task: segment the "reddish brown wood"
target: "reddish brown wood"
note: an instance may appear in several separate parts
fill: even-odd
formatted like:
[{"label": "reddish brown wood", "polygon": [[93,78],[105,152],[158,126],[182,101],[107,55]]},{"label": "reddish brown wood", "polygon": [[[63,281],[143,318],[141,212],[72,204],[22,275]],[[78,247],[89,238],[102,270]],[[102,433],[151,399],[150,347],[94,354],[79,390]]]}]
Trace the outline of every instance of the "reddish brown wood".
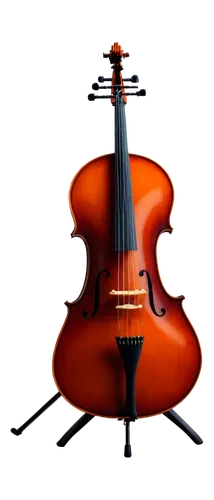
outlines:
[{"label": "reddish brown wood", "polygon": [[[113,289],[117,290],[118,262],[118,255],[114,250],[113,226],[114,216],[114,155],[106,155],[91,161],[78,172],[71,185],[69,196],[71,211],[75,221],[74,236],[80,236],[86,243],[88,262],[86,280],[81,294],[77,300],[68,306],[67,317],[57,341],[53,358],[53,373],[56,384],[60,392],[71,404],[85,412],[101,416],[118,418],[122,414],[125,402],[125,377],[123,365],[115,340],[115,335],[144,335],[145,340],[137,371],[136,384],[136,399],[138,416],[143,417],[165,412],[173,407],[186,397],[196,382],[201,366],[201,355],[200,346],[196,335],[182,308],[183,297],[175,298],[169,295],[164,288],[159,275],[156,256],[157,237],[164,231],[172,231],[169,220],[173,199],[173,188],[169,177],[159,165],[149,159],[135,155],[130,155],[130,163],[138,248],[138,252],[126,252],[124,259],[124,266],[131,269],[131,287],[148,289],[146,277],[139,277],[139,270],[146,269],[152,278],[155,307],[159,312],[163,306],[167,312],[163,317],[156,317],[150,307],[148,294],[141,297],[144,307],[128,313],[121,319],[119,332],[115,297],[108,294]],[[83,315],[83,311],[92,312],[94,307],[94,292],[96,279],[99,272],[105,269],[110,272],[110,277],[100,276],[100,306],[96,316],[88,321]],[[125,279],[125,290],[129,286],[126,274]],[[119,267],[122,273],[122,261]]]}]

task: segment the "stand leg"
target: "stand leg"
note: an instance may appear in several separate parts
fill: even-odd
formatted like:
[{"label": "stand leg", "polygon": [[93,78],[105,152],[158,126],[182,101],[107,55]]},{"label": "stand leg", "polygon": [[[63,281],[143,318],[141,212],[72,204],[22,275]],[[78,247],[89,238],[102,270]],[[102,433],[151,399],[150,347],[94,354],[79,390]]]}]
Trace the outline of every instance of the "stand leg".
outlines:
[{"label": "stand leg", "polygon": [[124,419],[125,431],[125,440],[124,455],[125,457],[130,458],[132,456],[130,440],[130,420],[126,419],[125,421]]},{"label": "stand leg", "polygon": [[[62,448],[68,444],[68,442],[79,436],[83,429],[88,427],[91,423],[96,423],[96,418],[86,413],[78,417],[59,438],[56,442],[56,448]],[[17,437],[21,437],[40,417],[46,413],[48,409],[53,407],[57,402],[61,400],[61,395],[56,392],[39,408],[35,412],[35,413],[28,418],[21,424],[15,428],[11,429],[11,435]]]},{"label": "stand leg", "polygon": [[51,396],[41,407],[36,410],[34,414],[29,417],[21,424],[16,427],[11,429],[11,434],[14,436],[22,436],[22,434],[42,416],[46,411],[57,403],[61,399],[61,395],[57,392]]},{"label": "stand leg", "polygon": [[186,422],[183,417],[179,414],[177,410],[170,410],[166,415],[172,423],[176,423],[177,422],[183,426],[192,436],[193,437],[195,442],[202,446],[206,443],[206,439],[203,438],[203,436],[201,436],[200,432],[195,431],[191,425]]},{"label": "stand leg", "polygon": [[56,448],[70,448],[71,445],[73,440],[78,438],[84,429],[88,428],[88,426],[95,423],[96,425],[96,418],[92,416],[94,415],[89,415],[85,412],[84,414],[77,418],[66,430],[57,440],[56,443]]}]

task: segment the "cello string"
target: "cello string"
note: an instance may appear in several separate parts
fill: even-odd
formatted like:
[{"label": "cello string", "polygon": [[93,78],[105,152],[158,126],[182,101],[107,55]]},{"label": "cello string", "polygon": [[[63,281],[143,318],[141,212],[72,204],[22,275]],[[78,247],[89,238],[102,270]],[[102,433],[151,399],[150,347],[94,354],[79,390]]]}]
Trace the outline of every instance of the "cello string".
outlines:
[{"label": "cello string", "polygon": [[[136,243],[136,250],[133,250],[133,264],[134,284],[134,289],[136,289],[136,279],[139,274],[140,267],[139,258],[138,245],[136,239],[137,241],[136,224],[135,226],[134,202],[133,204],[133,208],[131,216],[132,222],[133,245],[133,249],[134,248]],[[141,295],[134,295],[134,304],[135,306],[139,306],[141,301]],[[139,321],[140,309],[139,309],[135,312],[137,312],[137,318],[136,331],[135,335],[138,335],[139,325]],[[139,289],[140,291],[139,276],[138,278],[138,284],[137,289]],[[131,165],[130,167],[130,177],[131,175]]]},{"label": "cello string", "polygon": [[[139,274],[140,268],[141,270],[140,263],[138,248],[138,242],[136,246],[137,248],[135,253],[134,251],[134,268],[135,276],[137,277],[138,281],[138,289],[140,290],[142,287],[140,281]],[[142,305],[141,302],[141,298],[143,303],[143,295],[139,295],[137,296],[136,297],[136,305],[138,306],[141,304],[142,306],[142,308],[137,309],[137,317],[136,332],[136,336],[143,334],[140,331],[140,319],[142,315],[143,309],[143,304]],[[136,239],[137,237],[137,231],[136,233]],[[134,210],[133,213],[134,215]]]},{"label": "cello string", "polygon": [[[128,289],[129,293],[132,290],[130,284],[131,280],[129,246],[132,252],[131,257],[134,287],[134,292],[136,288],[135,279],[136,281],[136,266],[139,255],[137,251],[135,253],[136,237],[134,214],[133,210],[128,211],[127,200],[131,203],[130,195],[132,195],[132,187],[128,182],[127,170],[130,166],[127,143],[127,139],[125,113],[125,104],[121,92],[115,100],[116,114],[115,116],[116,120],[115,127],[117,135],[117,153],[116,170],[118,193],[118,211],[117,209],[118,220],[118,292],[120,289],[120,271],[121,267],[120,262],[120,252],[123,251],[122,260],[122,270],[123,292]],[[134,305],[139,305],[140,298],[134,295]],[[128,327],[129,309],[127,309],[127,326],[126,330],[128,336]],[[139,310],[136,317],[138,317],[136,326],[138,332],[139,314]],[[118,310],[118,325],[120,329],[120,323],[119,318],[120,310]],[[130,294],[128,296],[128,304],[132,303]],[[125,258],[125,247],[127,251],[127,262]],[[125,294],[123,293],[123,306],[125,303]],[[133,320],[132,325],[132,330],[136,328]],[[120,297],[118,293],[118,305],[119,305]],[[123,319],[126,312],[123,309]],[[120,224],[122,217],[122,229]],[[123,328],[125,327],[124,320],[123,322]],[[127,273],[127,269],[128,267],[128,276]]]},{"label": "cello string", "polygon": [[[138,288],[136,284],[136,256],[137,248],[135,251],[135,243],[136,233],[134,215],[134,204],[133,202],[132,221],[132,225],[133,243],[133,249],[132,253],[133,259],[132,257],[133,276],[133,285],[134,291]],[[135,308],[138,304],[139,306],[139,296],[134,295],[134,302]],[[133,322],[133,327],[135,330],[135,323],[137,322]],[[130,166],[130,176],[131,174],[131,164]],[[137,332],[134,331],[134,334],[135,336]],[[137,309],[135,315],[138,314]]]},{"label": "cello string", "polygon": [[[131,238],[131,245],[132,251],[131,249],[132,262],[133,280],[132,284],[133,282],[134,292],[136,288],[135,278],[136,274],[135,257],[135,252],[134,248],[135,242],[135,235],[134,218],[133,220],[134,214],[134,210],[132,198],[132,192],[131,173],[130,156],[128,136],[129,132],[128,123],[128,103],[127,105],[127,120],[126,141],[126,154],[128,159],[128,163],[127,167],[129,168],[130,172],[130,184],[131,182],[130,188],[130,192],[132,204],[130,216],[130,222],[129,227]],[[136,295],[134,295],[134,305],[136,305]]]},{"label": "cello string", "polygon": [[[119,181],[118,160],[118,137],[116,137],[118,133],[118,112],[117,99],[117,95],[115,98],[115,159],[116,177],[116,184],[115,188],[117,191],[117,234],[116,236],[117,240],[118,262],[118,292],[120,289],[120,219],[119,215],[120,211],[120,188]],[[119,336],[120,334],[120,310],[118,307],[117,311],[118,322],[118,326]],[[120,297],[118,293],[118,306],[120,305]]]},{"label": "cello string", "polygon": [[[132,218],[131,219],[130,225],[131,237],[132,247],[133,247],[131,252],[132,258],[132,262],[133,278],[133,282],[132,280],[134,291],[135,289],[135,279],[134,260],[134,228]],[[131,171],[130,156],[129,139],[128,142],[127,155],[129,160],[130,178],[130,182],[131,180]],[[128,103],[127,105],[127,123],[128,121]],[[136,298],[134,294],[134,305],[136,305]],[[128,126],[128,131],[127,129],[128,136],[129,138],[129,124]],[[131,184],[131,191],[132,189],[132,182]]]},{"label": "cello string", "polygon": [[[127,154],[129,167],[130,169],[129,152],[129,138],[128,140],[129,135],[128,112],[128,104],[127,102],[125,106],[126,112],[126,120],[127,124],[126,131],[126,138],[128,145],[126,153]],[[128,287],[129,293],[131,290],[131,284],[130,267],[130,254],[128,254],[128,273],[129,285],[129,289]],[[129,295],[129,300],[128,302],[130,305],[131,301],[131,295]]]},{"label": "cello string", "polygon": [[[136,262],[136,251],[134,250],[135,246],[135,236],[136,238],[135,225],[134,212],[133,195],[132,197],[132,209],[131,216],[130,229],[132,237],[132,260],[133,278],[134,292],[136,289],[136,279],[137,275]],[[134,295],[134,306],[139,305],[139,294],[138,296]],[[129,158],[130,178],[130,182],[131,180],[131,170],[130,159],[130,155],[129,144],[127,153]],[[130,188],[132,190],[132,182]],[[128,105],[127,103],[127,107],[128,109]],[[136,333],[137,335],[137,330]],[[132,196],[132,192],[131,193]]]},{"label": "cello string", "polygon": [[[128,160],[128,165],[130,165],[129,160],[129,144],[127,138],[128,140],[129,134],[128,116],[128,104],[127,102],[125,106],[126,112],[126,121],[127,125],[126,130],[127,151],[126,152]],[[128,304],[132,303],[131,302],[131,294],[130,296],[131,288],[131,284],[130,267],[130,254],[128,251],[128,286],[129,296]],[[128,309],[127,314],[129,311]],[[127,315],[129,318],[128,314]],[[130,166],[129,167],[130,169]],[[131,311],[130,312],[131,314]],[[130,325],[130,322],[129,323]]]},{"label": "cello string", "polygon": [[[127,179],[129,179],[129,186],[126,182],[126,194],[125,198],[128,203],[129,200],[129,210],[126,204],[126,208],[127,216],[128,220],[127,231],[130,231],[130,251],[128,254],[128,265],[129,287],[128,287],[131,292],[130,279],[130,269],[129,265],[130,261],[130,256],[131,258],[133,274],[132,288],[136,289],[136,272],[135,249],[136,234],[135,231],[134,208],[133,202],[132,187],[131,173],[130,160],[130,154],[129,141],[128,136],[129,136],[128,113],[128,104],[125,103],[124,108],[124,116],[123,121],[124,119],[125,128],[123,136],[124,143],[124,147],[126,162],[126,171],[127,175]],[[134,293],[134,305],[136,305],[137,297]],[[131,301],[131,297],[129,293],[129,305]],[[133,311],[131,312],[133,318],[133,313],[135,319],[135,312]],[[139,295],[138,298],[139,301]]]},{"label": "cello string", "polygon": [[[125,289],[125,254],[124,250],[125,240],[125,229],[124,224],[125,226],[124,213],[124,173],[123,168],[124,168],[123,164],[124,160],[123,142],[122,125],[122,115],[121,117],[122,101],[121,94],[119,94],[119,136],[120,140],[119,140],[120,162],[120,167],[121,189],[121,194],[122,192],[121,200],[122,222],[122,265],[123,285],[122,289],[123,293],[123,307],[125,304],[125,297],[124,293]],[[125,329],[125,309],[123,309],[123,325]]]},{"label": "cello string", "polygon": [[[125,282],[125,290],[130,291],[130,286],[129,263],[129,247],[126,248],[126,246],[128,243],[128,233],[129,227],[128,229],[127,210],[127,194],[128,190],[127,181],[127,164],[126,137],[125,122],[124,117],[125,119],[124,109],[125,103],[121,94],[121,133],[122,141],[123,163],[123,184],[124,188],[123,191],[124,199],[123,197],[124,222],[124,226],[125,226],[124,231],[126,230],[124,237],[124,242],[123,249],[125,255],[125,248],[127,252],[127,262],[125,261],[125,268],[124,273],[127,265],[128,268],[127,279],[127,285]],[[126,314],[126,322],[127,338],[129,333],[129,310],[127,307]],[[130,295],[128,295],[128,304],[130,304]],[[124,303],[126,298],[124,294]],[[125,216],[126,213],[126,218]]]},{"label": "cello string", "polygon": [[[124,260],[124,245],[131,244],[132,266],[133,272],[133,277],[134,289],[136,289],[136,285],[135,281],[136,277],[136,257],[134,249],[135,241],[135,233],[133,207],[129,212],[127,207],[128,195],[129,197],[129,205],[132,200],[132,185],[129,186],[125,180],[128,176],[123,175],[123,196],[122,200],[123,214],[123,284],[126,267],[128,266],[128,286],[124,286],[130,293],[130,271],[129,267],[130,259],[130,254],[127,247],[127,266],[125,265]],[[130,170],[130,163],[128,139],[128,111],[127,113],[128,106],[124,103],[123,99],[120,99],[120,119],[119,126],[121,142],[120,153],[120,164],[122,167],[121,159],[122,157],[123,164],[124,162],[122,172],[124,173],[124,168],[127,175],[129,167]],[[129,220],[126,220],[126,238],[124,238],[124,227],[125,209],[126,211],[126,217]],[[127,309],[127,336],[128,334],[128,325],[129,309]],[[128,297],[128,303],[130,304],[131,297],[129,292]],[[130,241],[128,241],[128,231],[130,231]],[[134,303],[136,306],[136,295],[134,295]],[[128,191],[128,187],[130,189],[128,193]],[[138,297],[138,303],[139,301],[139,295]],[[125,302],[125,295],[124,300]]]},{"label": "cello string", "polygon": [[[126,262],[127,274],[127,283],[126,290],[128,290],[128,306],[131,302],[131,297],[130,293],[131,289],[130,276],[130,259],[131,237],[131,233],[129,225],[129,204],[128,206],[129,198],[129,182],[128,184],[129,176],[128,177],[129,171],[128,153],[127,142],[126,125],[125,116],[125,105],[124,100],[122,106],[122,110],[123,136],[123,146],[124,156],[125,184],[124,201],[126,217],[125,216],[126,226],[126,248],[127,258]],[[130,319],[133,313],[133,310],[132,313],[128,307],[127,312],[127,336],[130,335]]]},{"label": "cello string", "polygon": [[[118,167],[119,189],[119,208],[118,215],[120,228],[119,235],[119,253],[123,252],[124,242],[124,223],[123,200],[123,196],[122,173],[122,156],[121,133],[121,118],[120,113],[121,109],[120,104],[120,96],[118,92],[117,97],[117,128],[118,136],[117,134],[118,143],[117,141],[118,149]],[[122,288],[124,291],[124,281],[125,277],[124,272],[124,252],[120,257],[120,269],[122,265]],[[124,309],[121,311],[119,308],[119,314],[122,315],[123,320],[122,325],[122,334],[124,334]],[[124,306],[124,294],[122,294],[122,302]],[[117,289],[120,291],[120,288]]]},{"label": "cello string", "polygon": [[[129,104],[125,103],[124,107],[124,111],[125,117],[124,115],[125,131],[124,135],[125,147],[126,148],[125,151],[126,157],[128,160],[128,166],[129,164],[129,149],[128,138],[129,134],[128,117],[128,105]],[[129,250],[127,255],[128,263],[128,289],[129,293],[128,298],[128,304],[132,303],[131,302],[131,298],[130,291],[131,293],[130,266],[130,254]],[[126,195],[126,200],[127,198],[127,193]],[[127,209],[127,213],[128,215],[128,211]]]}]

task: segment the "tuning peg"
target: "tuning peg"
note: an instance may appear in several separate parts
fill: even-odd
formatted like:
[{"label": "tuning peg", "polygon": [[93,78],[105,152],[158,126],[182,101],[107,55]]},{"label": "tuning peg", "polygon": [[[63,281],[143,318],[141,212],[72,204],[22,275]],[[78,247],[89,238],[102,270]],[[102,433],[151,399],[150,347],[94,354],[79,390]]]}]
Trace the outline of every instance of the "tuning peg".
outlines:
[{"label": "tuning peg", "polygon": [[130,81],[131,81],[133,85],[140,85],[138,84],[142,83],[142,79],[140,75],[138,74],[140,73],[132,73],[132,75],[130,75]]},{"label": "tuning peg", "polygon": [[102,57],[102,59],[105,59],[105,57],[109,57],[110,56],[110,52],[107,50],[105,49],[104,48],[100,54],[100,57]]},{"label": "tuning peg", "polygon": [[111,80],[112,80],[110,76],[100,75],[98,75],[96,79],[96,85],[102,86],[109,82],[111,82]]},{"label": "tuning peg", "polygon": [[111,81],[111,78],[107,76],[103,75],[98,75],[96,79],[97,83],[100,85],[105,85],[105,82]]},{"label": "tuning peg", "polygon": [[133,83],[138,83],[139,81],[139,77],[136,75],[134,75],[130,78],[124,78],[123,81],[131,81]]},{"label": "tuning peg", "polygon": [[110,99],[111,95],[107,92],[102,91],[104,90],[98,89],[100,90],[89,90],[86,95],[87,99],[87,100],[91,101],[95,101],[101,99]]},{"label": "tuning peg", "polygon": [[99,90],[100,86],[99,87],[98,83],[94,83],[92,86],[92,89],[95,90]]},{"label": "tuning peg", "polygon": [[132,58],[132,54],[130,50],[128,49],[124,51],[123,59],[131,59]]},{"label": "tuning peg", "polygon": [[143,97],[149,95],[149,90],[145,87],[138,87],[140,88],[136,89],[136,92],[139,97]]},{"label": "tuning peg", "polygon": [[113,89],[118,88],[122,89],[133,88],[138,88],[138,86],[134,86],[120,85],[101,86],[100,87],[98,83],[94,83],[92,86],[93,91],[94,90],[105,89]]},{"label": "tuning peg", "polygon": [[98,78],[98,82],[103,83],[104,81],[104,77],[103,76],[99,76]]},{"label": "tuning peg", "polygon": [[89,101],[95,101],[96,99],[96,92],[93,90],[89,90],[86,95],[86,99]]}]

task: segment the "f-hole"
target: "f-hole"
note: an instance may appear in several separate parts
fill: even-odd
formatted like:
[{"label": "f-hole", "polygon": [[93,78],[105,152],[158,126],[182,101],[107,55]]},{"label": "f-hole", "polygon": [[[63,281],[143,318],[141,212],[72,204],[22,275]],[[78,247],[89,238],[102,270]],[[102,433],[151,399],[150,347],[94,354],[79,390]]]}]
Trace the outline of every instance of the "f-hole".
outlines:
[{"label": "f-hole", "polygon": [[103,272],[105,274],[106,278],[109,278],[110,274],[110,272],[106,270],[102,270],[98,273],[95,284],[94,303],[94,309],[91,315],[90,316],[88,311],[83,311],[83,316],[88,320],[93,318],[96,314],[99,308],[100,298],[100,278]]},{"label": "f-hole", "polygon": [[149,296],[150,306],[153,312],[156,316],[161,317],[165,315],[166,314],[166,310],[165,308],[161,308],[161,313],[158,313],[156,310],[154,302],[153,293],[152,281],[148,271],[144,270],[142,270],[138,273],[141,277],[145,274],[147,278],[148,288]]}]

